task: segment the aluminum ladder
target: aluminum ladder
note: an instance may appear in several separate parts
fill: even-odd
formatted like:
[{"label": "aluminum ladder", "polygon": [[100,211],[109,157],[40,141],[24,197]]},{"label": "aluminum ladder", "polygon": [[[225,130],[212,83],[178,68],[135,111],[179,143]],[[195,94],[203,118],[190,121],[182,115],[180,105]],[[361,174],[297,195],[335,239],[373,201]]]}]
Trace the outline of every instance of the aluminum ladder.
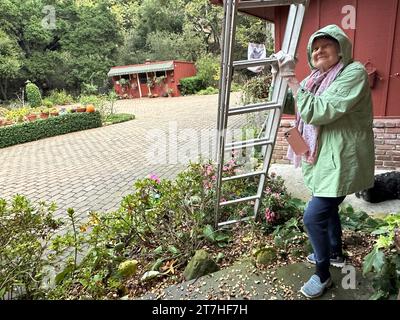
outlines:
[{"label": "aluminum ladder", "polygon": [[[220,87],[218,103],[217,136],[217,145],[216,160],[217,170],[216,175],[217,181],[215,213],[215,227],[220,227],[257,217],[261,202],[270,163],[276,139],[284,103],[286,98],[287,84],[278,73],[274,78],[271,84],[272,92],[271,101],[231,107],[230,102],[230,94],[232,79],[234,71],[248,67],[277,65],[277,60],[273,57],[255,60],[232,61],[234,43],[235,39],[237,14],[239,9],[245,9],[260,8],[290,5],[289,13],[281,50],[295,57],[308,0],[250,0],[224,0],[224,20],[223,24]],[[229,116],[251,113],[268,110],[269,115],[263,125],[262,134],[255,139],[226,143],[226,135]],[[261,170],[223,178],[224,153],[232,150],[248,148],[262,145],[263,166]],[[221,201],[221,191],[223,183],[231,180],[248,178],[259,176],[257,193],[253,196]],[[249,202],[254,200],[254,215],[242,218],[220,222],[219,217],[221,207],[242,202]]]}]

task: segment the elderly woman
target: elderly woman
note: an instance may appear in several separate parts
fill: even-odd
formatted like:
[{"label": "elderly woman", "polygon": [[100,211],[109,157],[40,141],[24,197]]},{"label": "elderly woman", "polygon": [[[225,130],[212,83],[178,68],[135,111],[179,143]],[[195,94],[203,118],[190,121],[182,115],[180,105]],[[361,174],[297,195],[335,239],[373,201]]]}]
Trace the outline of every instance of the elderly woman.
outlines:
[{"label": "elderly woman", "polygon": [[374,186],[374,137],[372,127],[373,121],[371,95],[365,68],[361,63],[352,61],[352,44],[343,31],[337,25],[329,25],[314,33],[308,41],[308,61],[312,71],[308,77],[299,83],[294,74],[281,74],[287,80],[290,88],[283,113],[296,113],[296,124],[310,150],[303,156],[296,156],[289,147],[288,156],[297,165],[301,164],[305,183],[312,193],[312,197],[307,206],[304,215],[304,223],[314,252],[307,257],[308,261],[316,265],[316,273],[302,286],[301,291],[305,296],[312,298],[320,296],[332,283],[329,269],[330,265],[341,267],[345,264],[342,249],[342,233],[340,219],[338,214],[339,206],[347,195]]}]

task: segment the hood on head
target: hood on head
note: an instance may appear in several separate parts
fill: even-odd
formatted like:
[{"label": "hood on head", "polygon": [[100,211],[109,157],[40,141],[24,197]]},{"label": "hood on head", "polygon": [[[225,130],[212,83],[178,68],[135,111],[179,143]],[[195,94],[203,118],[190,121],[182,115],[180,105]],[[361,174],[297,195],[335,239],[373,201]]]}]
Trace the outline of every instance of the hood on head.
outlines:
[{"label": "hood on head", "polygon": [[340,46],[340,50],[339,54],[340,58],[345,67],[353,61],[352,56],[352,44],[350,40],[341,28],[336,25],[332,24],[333,25],[328,25],[312,34],[309,40],[307,47],[307,56],[309,65],[311,69],[315,69],[314,68],[311,62],[312,46],[313,41],[317,38],[323,36],[329,36],[337,40]]}]

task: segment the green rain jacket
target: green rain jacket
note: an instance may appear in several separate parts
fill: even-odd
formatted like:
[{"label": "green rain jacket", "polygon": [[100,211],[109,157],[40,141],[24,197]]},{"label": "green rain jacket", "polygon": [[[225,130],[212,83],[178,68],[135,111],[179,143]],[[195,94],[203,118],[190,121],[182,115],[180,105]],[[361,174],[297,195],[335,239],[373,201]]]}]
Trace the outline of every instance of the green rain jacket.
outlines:
[{"label": "green rain jacket", "polygon": [[[332,83],[320,96],[316,96],[303,88],[305,80],[303,80],[297,95],[297,108],[304,123],[320,126],[320,130],[317,161],[313,165],[302,161],[302,169],[305,183],[314,196],[325,197],[339,197],[372,187],[374,183],[374,169],[375,165],[372,105],[371,94],[366,71],[363,65],[352,60],[352,44],[343,31],[335,25],[329,25],[316,32],[311,36],[307,46],[308,60],[311,69],[311,49],[313,40],[318,36],[328,35],[336,39],[339,43],[341,60],[345,66]],[[294,114],[294,97],[289,93],[284,108],[284,113]]]}]

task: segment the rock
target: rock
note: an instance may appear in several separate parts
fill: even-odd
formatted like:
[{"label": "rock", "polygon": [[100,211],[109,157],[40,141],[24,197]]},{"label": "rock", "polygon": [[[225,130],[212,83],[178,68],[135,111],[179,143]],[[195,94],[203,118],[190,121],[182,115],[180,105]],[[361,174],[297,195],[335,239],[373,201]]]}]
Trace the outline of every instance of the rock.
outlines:
[{"label": "rock", "polygon": [[125,277],[129,277],[135,274],[136,273],[138,261],[134,260],[129,260],[122,262],[118,267],[118,272],[121,276]]},{"label": "rock", "polygon": [[277,252],[275,248],[271,247],[267,247],[260,250],[259,251],[257,254],[257,264],[268,265],[276,261],[277,257]]},{"label": "rock", "polygon": [[186,280],[191,280],[219,270],[219,268],[215,262],[211,259],[205,250],[197,250],[194,256],[190,261],[185,269],[183,274]]}]

